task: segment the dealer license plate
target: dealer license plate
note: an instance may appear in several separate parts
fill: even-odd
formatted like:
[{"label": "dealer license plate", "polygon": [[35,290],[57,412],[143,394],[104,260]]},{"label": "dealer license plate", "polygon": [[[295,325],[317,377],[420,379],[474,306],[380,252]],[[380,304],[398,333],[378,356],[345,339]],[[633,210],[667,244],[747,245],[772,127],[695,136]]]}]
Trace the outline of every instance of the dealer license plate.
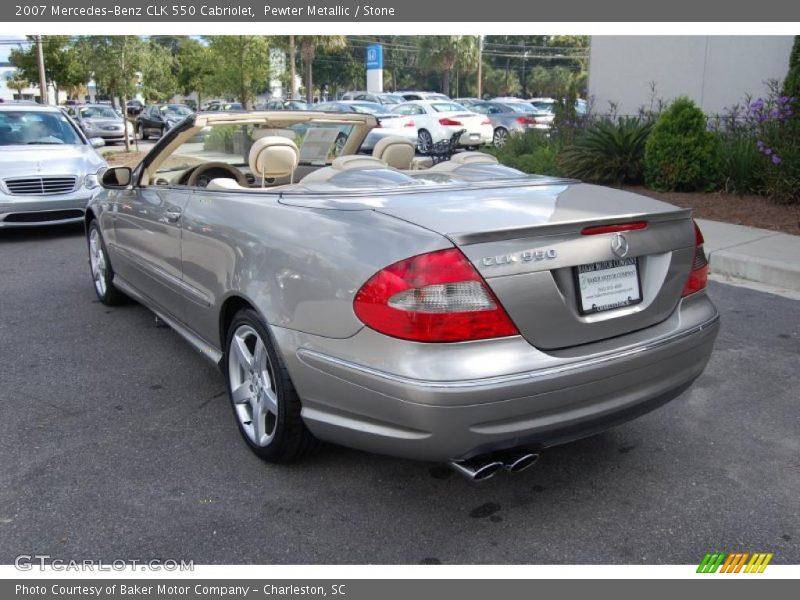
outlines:
[{"label": "dealer license plate", "polygon": [[579,307],[582,314],[588,314],[606,311],[639,303],[642,301],[641,289],[638,271],[638,265],[635,257],[577,266],[575,271],[579,292]]}]

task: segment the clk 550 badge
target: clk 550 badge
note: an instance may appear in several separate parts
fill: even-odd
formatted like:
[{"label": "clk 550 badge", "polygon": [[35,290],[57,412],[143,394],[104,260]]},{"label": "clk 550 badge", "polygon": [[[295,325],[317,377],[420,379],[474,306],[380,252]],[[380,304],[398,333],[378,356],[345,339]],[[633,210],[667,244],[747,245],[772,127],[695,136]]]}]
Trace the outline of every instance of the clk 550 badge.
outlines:
[{"label": "clk 550 badge", "polygon": [[540,249],[538,250],[528,250],[517,253],[486,257],[482,258],[480,262],[482,266],[488,267],[499,266],[516,263],[536,261],[549,260],[557,258],[557,251],[554,249]]}]

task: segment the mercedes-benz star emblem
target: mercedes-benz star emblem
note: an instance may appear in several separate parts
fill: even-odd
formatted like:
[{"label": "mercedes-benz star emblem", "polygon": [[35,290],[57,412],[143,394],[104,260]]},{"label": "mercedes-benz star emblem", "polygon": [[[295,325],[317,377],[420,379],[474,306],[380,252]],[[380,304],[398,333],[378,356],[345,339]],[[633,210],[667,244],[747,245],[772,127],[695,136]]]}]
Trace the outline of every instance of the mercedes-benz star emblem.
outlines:
[{"label": "mercedes-benz star emblem", "polygon": [[629,249],[629,245],[627,240],[621,233],[615,233],[611,240],[611,247],[614,254],[621,258],[626,256]]}]

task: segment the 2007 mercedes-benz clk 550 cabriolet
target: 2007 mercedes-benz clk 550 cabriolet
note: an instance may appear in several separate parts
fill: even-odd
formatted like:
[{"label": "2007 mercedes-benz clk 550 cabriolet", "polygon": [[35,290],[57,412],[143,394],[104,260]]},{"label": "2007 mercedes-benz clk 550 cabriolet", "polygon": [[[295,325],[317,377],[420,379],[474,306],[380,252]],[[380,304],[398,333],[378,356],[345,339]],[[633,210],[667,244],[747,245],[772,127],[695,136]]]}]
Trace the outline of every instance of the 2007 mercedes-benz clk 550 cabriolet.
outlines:
[{"label": "2007 mercedes-benz clk 550 cabriolet", "polygon": [[370,115],[280,111],[190,116],[165,135],[136,169],[110,168],[102,176],[103,192],[89,204],[86,219],[89,252],[96,293],[108,305],[130,297],[146,305],[224,371],[237,424],[249,447],[264,459],[280,462],[299,458],[324,440],[374,452],[448,463],[475,480],[487,477],[504,466],[513,472],[533,463],[541,449],[596,433],[653,409],[679,395],[704,371],[718,331],[718,313],[706,294],[707,267],[702,236],[687,210],[631,193],[565,180],[522,174],[479,152],[464,152],[429,168],[405,138],[385,138],[368,156],[357,152],[376,120]]}]

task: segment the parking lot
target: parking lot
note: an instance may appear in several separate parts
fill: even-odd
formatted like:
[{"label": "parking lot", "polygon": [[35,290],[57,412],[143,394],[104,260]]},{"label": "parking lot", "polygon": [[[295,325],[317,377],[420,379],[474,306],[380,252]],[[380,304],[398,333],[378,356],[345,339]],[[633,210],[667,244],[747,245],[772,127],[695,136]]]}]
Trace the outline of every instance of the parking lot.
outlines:
[{"label": "parking lot", "polygon": [[544,452],[538,466],[515,476],[502,474],[476,486],[443,466],[377,456],[331,446],[299,465],[277,466],[262,463],[246,448],[237,431],[220,374],[168,328],[157,326],[151,313],[137,304],[112,309],[99,303],[93,292],[81,227],[0,232],[0,362],[4,365],[0,394],[0,563],[11,563],[18,554],[47,554],[60,559],[191,559],[198,563],[593,563],[696,564],[709,551],[775,552],[774,564],[800,563],[800,415],[796,382],[800,360],[800,301],[712,282],[709,288],[724,321],[716,350],[704,375],[682,397],[653,413],[598,436]]}]

